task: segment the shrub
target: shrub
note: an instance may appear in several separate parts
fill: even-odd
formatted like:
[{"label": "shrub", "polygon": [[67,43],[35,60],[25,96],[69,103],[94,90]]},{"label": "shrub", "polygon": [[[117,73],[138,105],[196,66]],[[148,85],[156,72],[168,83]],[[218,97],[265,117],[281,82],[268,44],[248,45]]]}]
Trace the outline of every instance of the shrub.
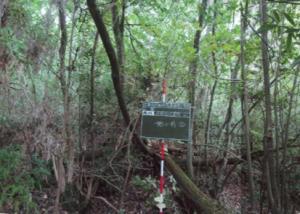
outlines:
[{"label": "shrub", "polygon": [[32,191],[34,190],[35,186],[40,185],[40,178],[44,175],[48,175],[49,171],[47,171],[44,164],[36,157],[33,158],[33,163],[37,166],[31,170],[27,169],[24,163],[21,148],[19,145],[11,145],[4,148],[0,149],[0,211],[10,211],[17,212],[34,213],[36,210],[36,205],[32,199]]}]

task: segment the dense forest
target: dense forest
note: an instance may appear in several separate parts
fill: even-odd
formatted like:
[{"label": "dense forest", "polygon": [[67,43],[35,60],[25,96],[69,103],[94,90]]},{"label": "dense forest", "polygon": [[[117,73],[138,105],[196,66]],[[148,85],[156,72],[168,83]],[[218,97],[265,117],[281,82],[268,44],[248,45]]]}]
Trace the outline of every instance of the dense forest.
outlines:
[{"label": "dense forest", "polygon": [[[201,213],[208,214],[250,213],[295,214],[300,213],[300,55],[300,0],[0,0],[0,213],[142,213],[160,213],[185,214]],[[191,103],[192,136],[190,142],[141,138],[142,104],[148,101],[162,101],[162,82],[166,88],[166,103]],[[161,145],[165,145],[164,188],[160,198]]]}]

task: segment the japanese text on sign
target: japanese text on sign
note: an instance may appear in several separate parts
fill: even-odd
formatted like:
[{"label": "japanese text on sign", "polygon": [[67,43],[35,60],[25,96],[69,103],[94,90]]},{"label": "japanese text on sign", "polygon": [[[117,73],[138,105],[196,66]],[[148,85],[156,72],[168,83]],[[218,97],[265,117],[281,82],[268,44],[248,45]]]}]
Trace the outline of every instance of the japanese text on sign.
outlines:
[{"label": "japanese text on sign", "polygon": [[191,141],[191,105],[188,103],[174,103],[152,102],[147,102],[143,104],[142,115],[142,119],[141,136],[145,138],[163,139],[174,140]]}]

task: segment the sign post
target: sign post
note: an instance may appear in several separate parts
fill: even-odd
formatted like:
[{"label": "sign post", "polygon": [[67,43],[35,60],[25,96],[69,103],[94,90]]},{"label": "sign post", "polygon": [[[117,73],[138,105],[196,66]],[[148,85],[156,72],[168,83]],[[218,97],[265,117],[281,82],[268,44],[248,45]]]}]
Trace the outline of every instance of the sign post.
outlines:
[{"label": "sign post", "polygon": [[159,140],[161,146],[160,151],[161,159],[160,168],[159,191],[160,195],[155,200],[159,209],[159,213],[163,214],[163,209],[165,208],[164,197],[163,195],[164,191],[165,178],[164,177],[164,167],[165,153],[167,150],[167,145],[163,142],[166,140],[170,141],[179,140],[185,142],[191,142],[192,135],[191,120],[191,105],[188,103],[174,103],[166,102],[166,80],[163,80],[162,85],[162,102],[144,102],[142,111],[141,132],[141,137],[148,139],[152,139]]},{"label": "sign post", "polygon": [[[164,184],[164,158],[165,148],[164,141],[161,141],[161,156],[160,173],[160,190],[161,204],[159,204],[160,214],[163,214],[163,208],[165,208],[164,200],[163,196]],[[164,78],[162,85],[162,102],[165,103],[166,101],[166,81]]]}]

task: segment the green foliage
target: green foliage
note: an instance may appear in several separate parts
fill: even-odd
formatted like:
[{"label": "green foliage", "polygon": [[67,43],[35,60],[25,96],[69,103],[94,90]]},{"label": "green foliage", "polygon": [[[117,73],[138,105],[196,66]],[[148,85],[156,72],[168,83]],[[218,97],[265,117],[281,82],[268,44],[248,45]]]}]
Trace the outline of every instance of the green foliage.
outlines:
[{"label": "green foliage", "polygon": [[4,207],[8,206],[11,210],[18,211],[25,210],[28,212],[34,211],[35,205],[31,197],[31,191],[34,186],[34,181],[25,169],[22,168],[22,159],[21,150],[20,146],[10,146],[0,150],[0,183],[1,183],[0,187],[1,191],[0,198],[0,207]]},{"label": "green foliage", "polygon": [[153,178],[149,176],[144,179],[142,178],[138,175],[132,178],[132,184],[138,188],[141,189],[146,192],[156,190],[157,185],[156,184],[156,180]]},{"label": "green foliage", "polygon": [[136,187],[138,189],[143,191],[143,193],[148,195],[146,200],[145,203],[148,207],[155,206],[154,202],[154,198],[156,195],[157,189],[157,187],[158,189],[156,181],[157,182],[154,178],[150,176],[143,178],[138,175],[137,175],[133,177],[131,181],[132,185]]},{"label": "green foliage", "polygon": [[283,12],[283,14],[290,24],[294,26],[296,25],[294,21],[294,20],[291,15],[285,12],[284,14]]},{"label": "green foliage", "polygon": [[16,212],[21,212],[32,213],[36,211],[36,205],[32,198],[32,192],[36,186],[41,186],[41,178],[45,175],[49,175],[49,171],[45,167],[44,162],[35,156],[33,158],[33,165],[37,165],[31,171],[25,168],[24,162],[20,145],[12,145],[4,148],[0,150],[0,209],[7,209]]},{"label": "green foliage", "polygon": [[[124,34],[125,66],[121,76],[124,81],[123,93],[130,115],[138,115],[141,102],[151,99],[160,100],[160,82],[163,77],[168,80],[168,101],[187,101],[192,79],[196,79],[196,105],[199,110],[196,132],[202,134],[205,128],[212,84],[218,79],[211,116],[210,127],[211,143],[221,148],[224,143],[222,139],[218,142],[213,139],[224,121],[229,98],[235,94],[231,123],[233,127],[242,117],[239,99],[243,91],[239,65],[236,87],[232,89],[231,73],[239,63],[241,31],[240,30],[239,1],[235,0],[223,2],[218,0],[216,4],[209,3],[206,11],[200,11],[204,16],[203,26],[199,27],[199,8],[202,1],[190,0],[181,1],[165,0],[151,0],[147,1],[126,1]],[[59,45],[60,34],[56,4],[39,0],[15,0],[10,2],[9,20],[6,26],[0,29],[0,49],[9,54],[10,64],[7,76],[0,76],[0,88],[8,86],[9,92],[1,97],[0,108],[14,111],[9,114],[0,114],[0,124],[14,126],[13,121],[27,123],[26,117],[30,119],[33,113],[37,118],[44,111],[50,126],[62,127],[63,104],[58,71],[59,63]],[[276,103],[282,112],[281,120],[284,125],[294,74],[293,69],[300,64],[299,51],[300,39],[299,11],[290,5],[283,7],[273,3],[268,5],[268,24],[260,26],[258,1],[249,1],[249,10],[247,16],[247,29],[245,33],[245,69],[247,74],[249,97],[249,108],[254,103],[261,101],[250,113],[251,139],[254,150],[262,150],[264,111],[263,97],[264,99],[261,59],[261,31],[268,31],[268,45],[270,64],[270,81],[277,80],[279,90]],[[66,72],[72,67],[70,87],[70,124],[72,124],[72,139],[78,140],[77,131],[84,139],[89,122],[90,97],[91,91],[90,70],[93,44],[96,28],[86,9],[86,1],[80,0],[80,7],[74,17],[75,23],[71,21],[74,6],[72,1],[66,2],[67,29],[68,37],[66,59]],[[32,211],[34,206],[31,197],[31,192],[36,188],[42,189],[44,177],[50,174],[46,163],[36,155],[31,156],[32,169],[26,171],[20,147],[8,147],[0,150],[0,206],[12,206],[14,211],[18,212],[22,210]],[[101,142],[110,139],[114,145],[118,134],[111,137],[105,131],[113,129],[120,116],[111,76],[110,66],[102,43],[99,38],[95,59],[94,117],[95,129]],[[148,204],[152,205],[157,189],[155,178],[147,177],[133,176],[132,184],[144,192],[150,192]],[[107,1],[97,0],[114,47],[116,44],[112,29],[111,4]],[[62,198],[68,206],[77,209],[74,205],[79,201],[72,188],[67,187],[66,194]],[[97,165],[103,165],[115,151],[112,147],[106,148],[100,147],[105,154],[96,160]],[[195,54],[194,42],[195,32],[201,31],[199,53]],[[234,137],[232,149],[240,149],[242,141]],[[240,135],[243,126],[239,124],[231,136]],[[191,62],[196,62],[197,66],[196,75],[191,74]],[[216,73],[212,59],[212,51],[215,55],[217,67]],[[293,117],[290,124],[297,124],[300,117]],[[293,102],[293,112],[298,113],[297,102]],[[120,15],[122,1],[116,1]],[[7,104],[7,98],[14,101],[12,105]],[[291,134],[298,131],[294,128],[290,128]],[[33,96],[37,96],[36,103],[31,100]],[[52,134],[62,135],[60,130]],[[71,32],[74,26],[73,42]],[[137,160],[134,166],[141,164]],[[212,26],[216,28],[212,34]],[[75,65],[69,66],[70,61]]]},{"label": "green foliage", "polygon": [[[159,197],[159,195],[157,191],[158,189],[157,180],[154,178],[150,176],[143,178],[138,175],[133,177],[131,182],[134,186],[140,190],[141,190],[146,193],[148,193],[148,197],[146,203],[149,206],[156,206],[157,201]],[[174,203],[173,197],[172,195],[172,191],[175,192],[177,191],[176,183],[175,179],[171,176],[169,178],[171,185],[170,189],[167,185],[165,185],[164,192],[164,204],[165,202],[167,207],[171,207],[176,210],[176,206]]]},{"label": "green foliage", "polygon": [[31,159],[33,168],[32,169],[30,173],[32,177],[34,180],[34,186],[37,188],[41,189],[44,181],[44,178],[51,175],[49,168],[46,161],[38,157],[37,154],[34,154]]}]

